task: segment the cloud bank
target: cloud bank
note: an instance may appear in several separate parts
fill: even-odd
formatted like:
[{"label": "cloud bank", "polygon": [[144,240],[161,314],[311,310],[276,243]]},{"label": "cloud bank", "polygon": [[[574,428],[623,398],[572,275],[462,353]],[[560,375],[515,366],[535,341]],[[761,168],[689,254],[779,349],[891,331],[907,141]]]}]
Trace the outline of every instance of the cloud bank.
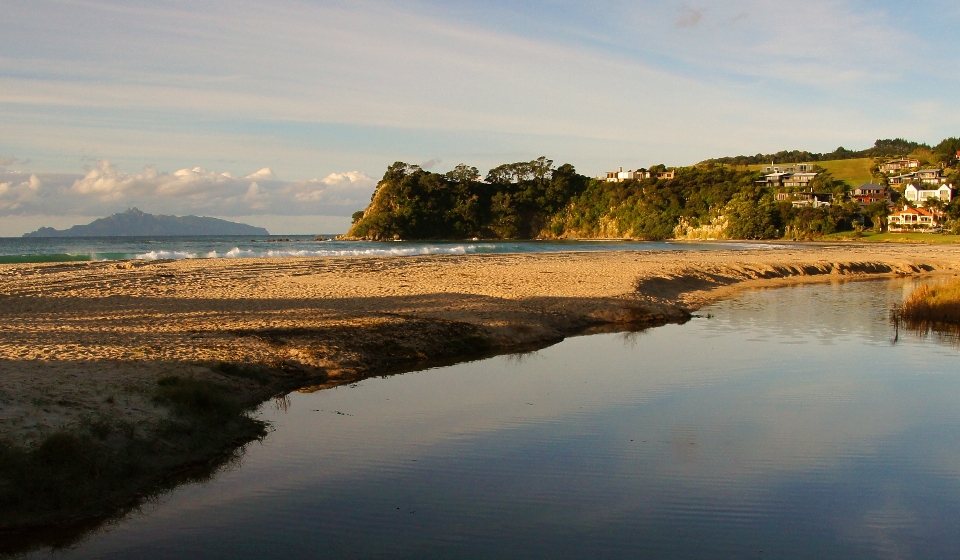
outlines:
[{"label": "cloud bank", "polygon": [[225,172],[217,172],[198,167],[177,170],[171,173],[158,170],[155,166],[146,166],[140,173],[128,173],[121,170],[108,159],[101,159],[83,175],[50,173],[30,174],[0,171],[0,215],[102,215],[136,206],[146,211],[170,214],[200,214],[224,216],[277,215],[303,216],[310,215],[346,216],[367,205],[377,180],[359,171],[332,173],[322,179],[282,181],[267,167],[238,179]]},{"label": "cloud bank", "polygon": [[[630,161],[684,165],[710,157],[790,149],[831,150],[840,145],[865,148],[878,138],[903,136],[929,142],[956,135],[960,122],[960,75],[955,58],[960,46],[960,11],[955,0],[916,0],[907,11],[893,0],[595,0],[559,2],[393,0],[341,2],[240,0],[176,2],[99,0],[91,2],[9,2],[4,5],[4,33],[0,35],[0,152],[36,161],[43,169],[74,170],[78,156],[110,154],[135,170],[150,162],[162,169],[225,168],[246,179],[236,200],[268,207],[279,176],[312,177],[323,170],[383,169],[392,162],[466,161],[481,168],[547,155],[591,175]],[[131,194],[105,177],[98,187],[123,199]],[[111,33],[88,33],[106,25]]]}]

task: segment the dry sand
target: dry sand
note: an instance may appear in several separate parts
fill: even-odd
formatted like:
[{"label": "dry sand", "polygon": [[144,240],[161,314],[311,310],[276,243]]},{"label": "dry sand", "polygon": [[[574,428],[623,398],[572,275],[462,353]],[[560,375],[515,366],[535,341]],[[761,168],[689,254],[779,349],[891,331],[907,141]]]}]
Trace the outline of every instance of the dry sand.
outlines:
[{"label": "dry sand", "polygon": [[[255,400],[306,385],[321,388],[400,369],[414,369],[435,360],[452,359],[480,348],[499,353],[548,343],[602,324],[626,328],[685,319],[689,311],[744,287],[792,282],[852,279],[876,275],[960,272],[960,246],[875,245],[799,245],[781,250],[630,252],[359,258],[151,261],[0,265],[0,436],[29,445],[52,430],[98,415],[147,427],[169,413],[151,402],[150,392],[159,376],[173,374],[203,377],[218,381]],[[221,375],[210,367],[218,362],[263,364],[278,380],[264,387],[252,381]]]}]

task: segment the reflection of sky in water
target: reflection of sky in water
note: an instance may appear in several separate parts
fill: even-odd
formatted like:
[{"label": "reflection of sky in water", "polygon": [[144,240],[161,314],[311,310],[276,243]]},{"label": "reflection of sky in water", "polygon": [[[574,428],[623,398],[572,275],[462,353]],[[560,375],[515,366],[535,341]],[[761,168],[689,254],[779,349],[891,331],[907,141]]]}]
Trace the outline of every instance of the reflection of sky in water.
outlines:
[{"label": "reflection of sky in water", "polygon": [[852,558],[945,558],[960,548],[960,429],[958,349],[903,335],[895,345],[887,313],[912,284],[899,281],[815,285],[752,292],[702,311],[714,316],[634,334],[579,337],[526,356],[500,358],[364,382],[355,387],[292,396],[290,410],[263,409],[277,431],[249,449],[242,466],[207,484],[188,486],[64,556],[131,557],[467,557]]}]

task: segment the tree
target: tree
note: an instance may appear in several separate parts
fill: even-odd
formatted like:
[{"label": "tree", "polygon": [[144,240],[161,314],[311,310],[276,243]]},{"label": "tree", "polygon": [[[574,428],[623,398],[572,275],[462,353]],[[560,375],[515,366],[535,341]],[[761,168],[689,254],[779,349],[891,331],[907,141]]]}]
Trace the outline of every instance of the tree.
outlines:
[{"label": "tree", "polygon": [[477,168],[460,163],[452,170],[445,174],[446,178],[457,183],[463,184],[467,184],[478,181],[480,178],[480,174]]},{"label": "tree", "polygon": [[530,162],[529,163],[529,170],[534,179],[542,184],[552,173],[553,169],[553,160],[550,160],[542,156]]},{"label": "tree", "polygon": [[957,159],[957,153],[960,152],[960,138],[951,137],[943,140],[933,149],[935,153],[940,156],[940,161],[944,161],[951,162]]},{"label": "tree", "polygon": [[779,237],[777,206],[771,195],[747,191],[739,193],[732,198],[726,207],[725,214],[728,219],[727,233],[730,237],[740,239],[769,239]]}]

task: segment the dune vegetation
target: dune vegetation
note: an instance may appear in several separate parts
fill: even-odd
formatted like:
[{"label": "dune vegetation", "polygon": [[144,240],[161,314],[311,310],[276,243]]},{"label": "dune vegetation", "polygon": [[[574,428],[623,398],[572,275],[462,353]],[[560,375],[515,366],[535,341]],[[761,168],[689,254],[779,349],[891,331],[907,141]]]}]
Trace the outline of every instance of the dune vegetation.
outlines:
[{"label": "dune vegetation", "polygon": [[900,318],[910,324],[937,323],[960,325],[960,280],[955,280],[949,283],[941,285],[923,285],[912,293],[905,301],[899,312]]}]

